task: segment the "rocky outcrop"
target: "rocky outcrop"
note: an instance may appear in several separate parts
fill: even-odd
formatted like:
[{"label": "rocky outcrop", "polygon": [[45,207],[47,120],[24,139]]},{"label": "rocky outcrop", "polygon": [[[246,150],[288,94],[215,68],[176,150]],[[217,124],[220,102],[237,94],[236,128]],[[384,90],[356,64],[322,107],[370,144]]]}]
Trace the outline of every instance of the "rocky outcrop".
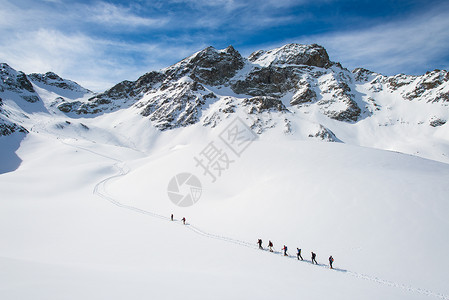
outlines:
[{"label": "rocky outcrop", "polygon": [[257,96],[266,96],[279,97],[295,88],[294,87],[299,79],[298,75],[293,68],[268,67],[266,68],[256,68],[252,71],[243,79],[232,82],[231,87],[234,92],[238,94]]},{"label": "rocky outcrop", "polygon": [[439,118],[435,118],[430,121],[429,125],[433,127],[438,127],[443,125],[446,124],[447,121],[443,119]]},{"label": "rocky outcrop", "polygon": [[41,83],[50,86],[56,87],[60,89],[71,91],[81,92],[86,93],[90,93],[92,92],[84,88],[77,83],[73,81],[62,78],[56,74],[52,72],[48,72],[44,74],[34,73],[28,75],[29,79],[36,84]]},{"label": "rocky outcrop", "polygon": [[203,84],[215,86],[216,85],[226,85],[230,79],[235,76],[236,72],[244,66],[244,60],[239,53],[231,46],[230,46],[223,50],[218,50],[212,47],[209,47],[164,70],[164,73],[167,78],[173,80],[177,80],[184,76],[188,76],[193,80]]},{"label": "rocky outcrop", "polygon": [[0,100],[0,136],[5,136],[10,135],[16,132],[28,133],[28,131],[23,127],[9,120],[8,117],[9,114],[2,108],[3,104],[3,101],[1,97]]},{"label": "rocky outcrop", "polygon": [[23,99],[28,102],[33,103],[40,101],[40,99],[38,95],[35,91],[33,87],[26,74],[20,71],[13,70],[7,63],[0,63],[0,92],[9,91],[13,92],[18,95]]},{"label": "rocky outcrop", "polygon": [[308,138],[315,138],[319,139],[323,141],[332,142],[340,142],[340,141],[331,130],[328,129],[321,125],[319,125],[319,130],[314,134],[309,134]]},{"label": "rocky outcrop", "polygon": [[210,93],[203,93],[206,91],[204,87],[196,82],[188,81],[178,82],[164,88],[164,93],[157,93],[148,95],[145,99],[136,104],[137,108],[141,109],[141,115],[149,118],[154,126],[161,130],[173,129],[180,127],[184,127],[198,122],[202,111],[202,107],[208,98],[217,96]]},{"label": "rocky outcrop", "polygon": [[329,67],[332,65],[326,50],[322,46],[315,44],[310,45],[294,44],[288,44],[282,47],[267,51],[260,50],[251,54],[248,59],[254,63],[266,67],[270,66],[295,65],[300,65],[313,66],[322,68]]},{"label": "rocky outcrop", "polygon": [[373,75],[374,77],[378,75],[380,75],[369,70],[362,68],[357,68],[352,71],[353,75],[354,73],[354,78],[356,81],[363,82],[367,82],[371,80],[372,80]]},{"label": "rocky outcrop", "polygon": [[13,134],[15,132],[28,133],[28,131],[23,127],[15,123],[11,122],[7,120],[3,120],[0,116],[0,136],[5,136]]},{"label": "rocky outcrop", "polygon": [[320,83],[320,87],[322,96],[321,100],[317,102],[323,114],[335,120],[349,122],[356,122],[361,114],[361,110],[354,99],[355,97],[347,81],[348,81],[344,74],[335,74],[331,73],[323,77]]},{"label": "rocky outcrop", "polygon": [[259,97],[248,98],[243,100],[243,106],[248,107],[248,113],[251,114],[258,114],[264,112],[270,111],[279,112],[286,112],[288,111],[282,102],[278,99],[273,97],[263,96],[257,96]]},{"label": "rocky outcrop", "polygon": [[304,80],[303,80],[298,83],[298,88],[296,92],[290,101],[291,106],[307,103],[311,103],[316,101],[317,97],[316,92],[312,89],[311,85],[308,81]]},{"label": "rocky outcrop", "polygon": [[[416,77],[414,87],[412,91],[403,94],[404,99],[410,100],[414,100],[419,98],[423,98],[430,102],[438,102],[442,100],[445,101],[444,92],[442,92],[441,86],[449,80],[449,73],[446,71],[435,70],[431,72],[427,72],[424,76]],[[433,98],[433,91],[436,91],[438,96]]]}]

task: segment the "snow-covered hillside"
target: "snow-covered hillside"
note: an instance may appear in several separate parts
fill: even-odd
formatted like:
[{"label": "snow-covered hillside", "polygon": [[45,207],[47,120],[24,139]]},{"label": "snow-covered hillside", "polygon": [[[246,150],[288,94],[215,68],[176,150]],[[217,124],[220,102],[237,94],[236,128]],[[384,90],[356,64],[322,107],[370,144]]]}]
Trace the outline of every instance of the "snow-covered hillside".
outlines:
[{"label": "snow-covered hillside", "polygon": [[[125,81],[98,95],[52,73],[27,75],[1,64],[0,101],[0,235],[0,299],[176,299],[270,299],[274,298],[341,299],[449,299],[448,273],[449,189],[448,77],[447,72],[436,70],[421,76],[400,75],[388,77],[362,69],[351,72],[331,60],[322,46],[290,44],[277,49],[256,52],[244,59],[232,46],[220,51],[209,47],[166,69],[147,73],[135,81]],[[178,207],[170,201],[169,182],[179,173],[194,174],[202,184],[194,191],[184,184],[177,193],[187,195],[195,192],[197,203],[189,207]],[[265,248],[269,239],[274,243],[275,253],[259,250],[256,243],[260,237]],[[318,266],[310,263],[310,251],[317,253]],[[334,270],[327,268],[330,254],[335,258]],[[301,248],[304,261],[297,261],[296,247]],[[288,245],[288,258],[280,254],[282,245]],[[187,217],[187,225],[182,224],[181,217]]]},{"label": "snow-covered hillside", "polygon": [[[258,140],[253,143],[214,183],[195,164],[194,159],[210,141],[216,141],[216,137],[198,126],[194,141],[183,145],[187,140],[173,133],[149,156],[129,148],[34,133],[28,134],[17,154],[23,162],[16,171],[0,175],[0,187],[2,191],[0,230],[3,242],[0,252],[1,299],[93,299],[154,298],[223,299],[270,298],[277,297],[393,299],[448,299],[447,276],[449,243],[446,236],[449,226],[446,216],[449,172],[449,165],[402,154],[345,145],[340,143]],[[168,180],[180,172],[193,172],[203,183],[203,195],[196,205],[184,209],[174,206],[166,194]],[[285,243],[292,258],[259,250],[255,243],[261,237],[265,245],[270,238],[278,252]],[[326,268],[328,255],[335,257],[335,271]],[[310,265],[310,250],[317,253],[319,266]],[[295,248],[300,246],[305,261],[296,261]],[[181,225],[180,217],[187,217],[187,225]],[[176,222],[169,222],[171,212],[175,215]]]}]

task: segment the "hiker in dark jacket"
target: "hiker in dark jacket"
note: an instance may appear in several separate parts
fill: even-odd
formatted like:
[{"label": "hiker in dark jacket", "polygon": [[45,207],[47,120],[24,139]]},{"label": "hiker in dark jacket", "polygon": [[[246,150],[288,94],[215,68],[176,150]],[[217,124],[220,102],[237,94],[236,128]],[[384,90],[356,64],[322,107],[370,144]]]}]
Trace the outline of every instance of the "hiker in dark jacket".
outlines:
[{"label": "hiker in dark jacket", "polygon": [[259,250],[260,249],[264,250],[263,249],[262,244],[262,239],[258,239]]},{"label": "hiker in dark jacket", "polygon": [[303,260],[302,256],[301,255],[301,249],[297,248],[297,257],[298,261],[299,259]]},{"label": "hiker in dark jacket", "polygon": [[312,265],[315,261],[316,264],[318,264],[316,260],[316,254],[313,252],[311,252],[312,256]]}]

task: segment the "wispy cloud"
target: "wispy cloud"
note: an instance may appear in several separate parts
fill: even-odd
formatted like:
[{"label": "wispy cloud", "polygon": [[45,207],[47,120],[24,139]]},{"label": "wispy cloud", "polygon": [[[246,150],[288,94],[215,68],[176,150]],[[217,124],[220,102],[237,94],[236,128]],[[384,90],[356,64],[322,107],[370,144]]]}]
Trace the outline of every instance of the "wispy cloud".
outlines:
[{"label": "wispy cloud", "polygon": [[52,71],[66,78],[74,80],[87,88],[97,91],[102,91],[125,79],[134,80],[148,71],[157,70],[172,64],[198,50],[200,46],[196,45],[187,46],[183,44],[178,44],[167,41],[161,41],[153,43],[134,43],[95,38],[80,33],[68,34],[58,30],[37,29],[39,30],[25,32],[3,39],[4,43],[0,44],[0,58],[18,70],[28,73],[37,72],[41,73]]},{"label": "wispy cloud", "polygon": [[126,7],[109,3],[103,2],[98,2],[95,6],[91,6],[83,5],[85,9],[88,13],[88,21],[92,21],[98,23],[102,25],[122,25],[136,27],[136,26],[153,27],[160,27],[165,25],[168,21],[168,19],[164,17],[155,17],[157,18],[145,17],[139,16],[132,12],[130,7]]},{"label": "wispy cloud", "polygon": [[[398,22],[393,22],[361,30],[357,30],[298,38],[307,42],[318,42],[327,48],[333,59],[338,60],[348,67],[366,67],[376,71],[388,74],[420,72],[434,68],[436,62],[440,61],[439,68],[448,68],[449,50],[449,19],[445,11],[449,11],[449,6],[445,6],[442,11],[434,10],[423,15]],[[444,57],[448,58],[441,64]]]},{"label": "wispy cloud", "polygon": [[374,26],[342,31],[337,30],[321,34],[299,36],[274,42],[260,44],[256,47],[248,46],[241,49],[242,54],[247,55],[258,49],[272,49],[292,42],[308,44],[317,43],[325,47],[330,55],[331,60],[341,62],[344,67],[350,68],[363,67],[388,75],[403,73],[410,74],[421,74],[434,68],[449,69],[449,27],[449,4],[442,4],[429,11],[425,11],[421,14],[415,14],[399,21],[392,21]]}]

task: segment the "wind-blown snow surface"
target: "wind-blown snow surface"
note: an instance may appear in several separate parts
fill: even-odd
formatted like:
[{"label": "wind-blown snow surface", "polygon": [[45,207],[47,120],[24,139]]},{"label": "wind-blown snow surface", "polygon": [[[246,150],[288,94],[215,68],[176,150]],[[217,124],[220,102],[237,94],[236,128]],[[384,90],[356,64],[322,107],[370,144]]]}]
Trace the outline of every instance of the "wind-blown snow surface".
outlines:
[{"label": "wind-blown snow surface", "polygon": [[[448,193],[449,165],[402,154],[340,144],[281,140],[269,135],[254,142],[214,183],[197,168],[193,159],[210,141],[215,141],[222,128],[211,130],[193,126],[168,132],[154,139],[153,151],[148,155],[127,147],[60,136],[56,140],[54,133],[29,133],[16,153],[23,162],[16,171],[0,175],[1,202],[0,233],[2,244],[0,251],[0,299],[172,299],[181,297],[189,299],[305,298],[310,299],[448,299],[447,271],[449,267],[447,234],[449,225],[446,215],[449,210]],[[203,196],[196,205],[185,209],[177,208],[168,200],[166,189],[170,177],[184,171],[195,173],[203,183]],[[277,251],[285,243],[291,256],[297,246],[303,249],[304,262],[256,249],[257,238],[273,241]],[[334,256],[336,271],[325,268],[329,254]],[[177,221],[184,215],[189,225],[169,221],[168,216],[173,212]],[[310,251],[316,252],[320,266],[310,265]]]}]

